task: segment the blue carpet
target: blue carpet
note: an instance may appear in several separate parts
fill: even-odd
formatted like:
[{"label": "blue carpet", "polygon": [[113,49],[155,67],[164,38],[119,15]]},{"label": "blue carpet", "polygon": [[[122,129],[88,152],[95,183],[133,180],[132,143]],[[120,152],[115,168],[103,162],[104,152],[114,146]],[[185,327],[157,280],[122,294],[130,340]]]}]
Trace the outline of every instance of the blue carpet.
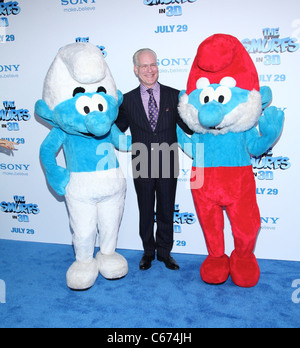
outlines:
[{"label": "blue carpet", "polygon": [[124,279],[116,281],[108,281],[99,276],[94,287],[86,292],[73,292],[67,288],[65,280],[66,271],[73,261],[73,250],[71,246],[21,242],[0,240],[0,279],[4,281],[6,286],[6,303],[0,303],[0,328],[86,327],[113,328],[174,328],[237,327],[248,328],[252,327],[271,328],[300,327],[300,304],[292,302],[292,294],[296,289],[291,287],[294,279],[300,279],[300,262],[260,260],[261,274],[260,282],[255,288],[249,289],[237,288],[230,279],[225,284],[218,286],[211,286],[202,282],[198,273],[205,256],[177,254],[173,256],[181,266],[181,270],[177,272],[167,270],[161,262],[154,261],[151,269],[145,272],[139,271],[138,266],[142,253],[141,251],[119,250],[128,259],[129,273]]}]

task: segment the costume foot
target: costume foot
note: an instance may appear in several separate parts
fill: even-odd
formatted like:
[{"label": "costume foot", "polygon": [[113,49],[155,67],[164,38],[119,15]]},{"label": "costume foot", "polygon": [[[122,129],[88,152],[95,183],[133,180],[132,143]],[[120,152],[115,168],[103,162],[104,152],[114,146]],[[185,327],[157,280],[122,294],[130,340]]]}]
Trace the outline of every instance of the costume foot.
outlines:
[{"label": "costume foot", "polygon": [[109,280],[113,280],[122,278],[126,276],[128,272],[128,264],[126,259],[121,255],[117,253],[114,253],[110,255],[105,255],[100,252],[98,252],[96,256],[96,260],[98,265],[98,269],[101,275],[105,278]]},{"label": "costume foot", "polygon": [[83,262],[75,261],[71,266],[67,272],[66,278],[68,287],[73,290],[87,290],[93,286],[97,278],[99,273],[96,261],[94,259],[90,262],[85,263]]},{"label": "costume foot", "polygon": [[221,284],[227,281],[230,271],[230,266],[229,257],[225,254],[221,257],[214,257],[210,255],[209,255],[203,263],[200,270],[200,274],[203,281],[209,284],[215,284],[213,285]]},{"label": "costume foot", "polygon": [[260,270],[256,258],[254,254],[247,258],[242,258],[238,256],[235,250],[231,253],[230,262],[230,273],[232,280],[236,285],[241,287],[248,288],[256,286],[259,280],[260,276]]}]

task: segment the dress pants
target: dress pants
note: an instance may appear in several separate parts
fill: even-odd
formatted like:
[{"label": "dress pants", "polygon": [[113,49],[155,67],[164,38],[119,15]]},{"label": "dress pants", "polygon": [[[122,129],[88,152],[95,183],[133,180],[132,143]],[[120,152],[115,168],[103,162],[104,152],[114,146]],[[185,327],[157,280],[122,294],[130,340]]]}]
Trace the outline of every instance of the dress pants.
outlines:
[{"label": "dress pants", "polygon": [[[140,222],[139,226],[140,230],[140,236],[142,240],[145,254],[151,256],[155,254],[155,249],[161,257],[168,257],[173,247],[173,222],[175,199],[177,183],[177,178],[169,178],[165,179],[155,178],[151,179],[135,179],[134,182],[137,195],[140,218]],[[154,224],[155,220],[157,224],[156,239],[154,235]],[[155,198],[156,200],[156,214],[155,211]]]}]

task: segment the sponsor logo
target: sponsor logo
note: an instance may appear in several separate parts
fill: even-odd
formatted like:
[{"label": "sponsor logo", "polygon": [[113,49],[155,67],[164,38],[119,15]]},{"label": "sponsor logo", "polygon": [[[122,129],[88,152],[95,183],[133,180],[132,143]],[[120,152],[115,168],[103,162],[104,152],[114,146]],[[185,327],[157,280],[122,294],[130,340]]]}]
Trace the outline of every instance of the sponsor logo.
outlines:
[{"label": "sponsor logo", "polygon": [[166,57],[162,58],[159,58],[157,64],[158,62],[159,72],[161,74],[166,74],[183,73],[187,73],[190,69],[190,67],[192,63],[192,58],[184,57]]},{"label": "sponsor logo", "polygon": [[2,175],[17,176],[28,176],[29,174],[30,165],[28,164],[24,164],[18,163],[20,164],[6,163],[0,163],[0,172],[2,172]]},{"label": "sponsor logo", "polygon": [[261,229],[264,230],[276,230],[277,225],[278,226],[280,219],[279,217],[261,217]]},{"label": "sponsor logo", "polygon": [[64,10],[64,12],[78,12],[91,11],[95,11],[96,7],[95,8],[96,2],[96,0],[61,0],[61,6],[63,6]]},{"label": "sponsor logo", "polygon": [[96,0],[61,0],[61,5],[63,6],[74,5],[72,6],[81,5],[95,4],[96,2]]}]

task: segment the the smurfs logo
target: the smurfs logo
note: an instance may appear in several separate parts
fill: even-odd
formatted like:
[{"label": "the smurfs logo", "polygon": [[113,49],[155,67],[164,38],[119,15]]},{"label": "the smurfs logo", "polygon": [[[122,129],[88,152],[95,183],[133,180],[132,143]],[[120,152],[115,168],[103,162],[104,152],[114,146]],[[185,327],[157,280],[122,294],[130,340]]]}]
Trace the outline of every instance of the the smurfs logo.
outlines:
[{"label": "the smurfs logo", "polygon": [[[78,37],[74,40],[77,42],[85,42],[89,43],[89,39],[90,41],[89,37]],[[96,46],[99,48],[102,53],[105,59],[107,56],[107,54],[105,46],[99,45]]]},{"label": "the smurfs logo", "polygon": [[37,204],[33,203],[26,203],[25,197],[23,196],[16,195],[13,197],[14,201],[15,202],[8,202],[2,201],[0,205],[0,210],[5,213],[20,214],[24,214],[29,215],[31,214],[35,215],[39,214],[40,210]]},{"label": "the smurfs logo", "polygon": [[181,227],[181,225],[187,224],[190,225],[195,223],[196,222],[196,218],[194,214],[193,213],[185,212],[180,212],[180,208],[179,204],[176,204],[174,210],[174,218],[173,223],[174,221],[174,232],[176,233],[180,233],[182,232]]},{"label": "the smurfs logo", "polygon": [[197,1],[198,0],[143,0],[144,4],[149,6],[158,5],[163,5],[176,4],[193,3]]},{"label": "the smurfs logo", "polygon": [[299,48],[299,42],[298,38],[294,37],[290,37],[280,38],[280,28],[262,28],[263,38],[255,39],[249,39],[247,38],[241,41],[244,46],[249,54],[266,54],[266,57],[257,58],[255,62],[262,62],[266,65],[281,65],[281,58],[280,54],[287,53],[285,52],[292,53],[296,52]]},{"label": "the smurfs logo", "polygon": [[0,109],[0,122],[2,121],[6,122],[6,124],[2,124],[2,128],[7,128],[8,131],[19,131],[19,122],[23,121],[27,121],[30,120],[31,116],[28,109],[17,109],[16,104],[15,106],[15,101],[4,101],[3,104],[4,109]]},{"label": "the smurfs logo", "polygon": [[7,27],[9,26],[9,22],[8,21],[7,16],[14,15],[16,15],[20,13],[21,9],[17,1],[14,1],[4,2],[4,0],[0,0],[0,27]]},{"label": "the smurfs logo", "polygon": [[[181,226],[186,224],[189,225],[194,224],[197,220],[194,213],[185,212],[181,212],[180,210],[180,206],[179,204],[175,204],[174,208],[173,223],[174,229],[174,233],[182,233],[182,230]],[[156,220],[156,214],[155,216],[155,222]]]},{"label": "the smurfs logo", "polygon": [[30,113],[29,115],[29,110],[25,109],[17,109],[14,101],[4,101],[3,103],[4,109],[0,109],[0,121],[28,121],[31,117]]},{"label": "the smurfs logo", "polygon": [[3,16],[16,15],[20,13],[21,9],[17,1],[10,1],[6,3],[4,3],[4,0],[0,0],[0,15]]},{"label": "the smurfs logo", "polygon": [[169,17],[177,16],[181,16],[183,14],[182,7],[180,5],[197,2],[196,1],[198,0],[143,0],[144,5],[148,6],[165,5],[169,5],[165,8],[163,8],[159,9],[159,14],[165,14]]},{"label": "the smurfs logo", "polygon": [[271,148],[267,153],[261,156],[257,157],[252,157],[252,161],[251,159],[253,169],[255,170],[254,174],[258,180],[274,180],[274,171],[278,170],[282,170],[283,171],[288,170],[291,166],[290,158],[289,157],[277,156],[278,157],[273,156],[273,152]]}]

